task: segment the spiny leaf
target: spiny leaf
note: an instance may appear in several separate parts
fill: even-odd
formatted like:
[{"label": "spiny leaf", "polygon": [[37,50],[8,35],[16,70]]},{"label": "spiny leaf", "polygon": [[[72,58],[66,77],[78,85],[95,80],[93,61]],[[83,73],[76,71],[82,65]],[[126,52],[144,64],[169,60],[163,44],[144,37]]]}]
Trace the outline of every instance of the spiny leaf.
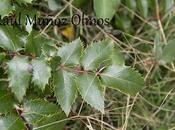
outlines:
[{"label": "spiny leaf", "polygon": [[85,51],[82,57],[81,58],[81,63],[85,70],[95,70],[99,68],[102,63],[109,63],[111,59],[110,57],[113,46],[112,42],[108,40],[103,40],[105,41],[101,41],[96,43],[92,43]]},{"label": "spiny leaf", "polygon": [[38,60],[34,60],[32,61],[33,71],[33,75],[32,80],[34,84],[38,86],[41,90],[44,90],[47,83],[48,83],[49,79],[51,76],[51,69],[46,63],[44,60],[36,59]]},{"label": "spiny leaf", "polygon": [[16,51],[21,50],[23,45],[25,44],[25,33],[22,33],[21,30],[20,30],[15,27],[14,28],[12,27],[6,26],[2,27],[1,25],[0,30],[0,47],[2,47],[4,49],[12,51]]},{"label": "spiny leaf", "polygon": [[14,115],[7,115],[9,116],[1,117],[0,120],[0,129],[3,130],[24,130],[25,129],[24,124],[20,118]]},{"label": "spiny leaf", "polygon": [[104,112],[104,100],[102,92],[100,88],[100,83],[96,76],[95,75],[83,74],[84,75],[80,75],[77,79],[77,81],[78,89],[83,99],[89,104],[96,109],[102,112],[103,114]]},{"label": "spiny leaf", "polygon": [[75,65],[79,64],[80,57],[81,55],[82,47],[82,43],[80,39],[78,39],[76,40],[71,43],[60,48],[58,52],[58,56],[62,57],[61,58],[61,61],[63,65]]},{"label": "spiny leaf", "polygon": [[118,6],[119,7],[121,0],[110,0],[110,3],[109,0],[94,0],[94,10],[96,14],[96,15],[98,18],[102,18],[106,19],[104,18],[109,18],[109,20],[111,20],[117,10]]},{"label": "spiny leaf", "polygon": [[142,87],[143,89],[144,83],[143,79],[139,73],[128,67],[124,66],[111,65],[113,66],[109,66],[101,75],[102,80],[104,84],[108,87],[110,87],[121,91],[125,93],[133,95],[137,93]]},{"label": "spiny leaf", "polygon": [[29,123],[34,124],[41,120],[42,119],[46,118],[52,115],[57,114],[61,112],[57,105],[55,104],[50,103],[46,101],[39,99],[34,100],[26,101],[24,104],[22,116],[24,116],[24,117]]},{"label": "spiny leaf", "polygon": [[31,55],[39,56],[41,53],[41,38],[35,37],[37,34],[35,31],[32,31],[29,35],[27,39],[26,45],[25,50],[26,48],[26,52],[33,54]]},{"label": "spiny leaf", "polygon": [[12,91],[20,102],[22,101],[24,96],[26,93],[26,91],[29,85],[29,82],[31,75],[28,69],[29,67],[29,65],[27,57],[21,57],[17,56],[13,58],[8,64],[8,73],[9,83],[9,87],[10,87]]},{"label": "spiny leaf", "polygon": [[39,33],[33,30],[32,30],[28,36],[27,38],[26,47],[25,45],[26,52],[30,53],[35,56],[40,56],[42,51],[42,49],[45,44],[48,44],[52,41],[46,38],[41,35],[39,35]]},{"label": "spiny leaf", "polygon": [[57,98],[58,102],[61,106],[62,110],[68,115],[70,111],[71,107],[71,106],[75,100],[76,96],[76,85],[74,79],[74,77],[75,75],[66,71],[62,70],[60,70],[54,73],[54,80],[55,94]]}]

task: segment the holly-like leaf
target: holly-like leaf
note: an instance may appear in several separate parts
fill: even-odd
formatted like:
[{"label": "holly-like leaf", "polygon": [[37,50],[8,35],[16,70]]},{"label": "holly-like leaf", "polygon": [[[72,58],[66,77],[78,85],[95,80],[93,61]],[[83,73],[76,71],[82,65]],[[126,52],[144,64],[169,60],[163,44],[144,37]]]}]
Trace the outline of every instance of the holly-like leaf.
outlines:
[{"label": "holly-like leaf", "polygon": [[25,129],[24,124],[20,118],[14,115],[7,115],[9,116],[1,117],[0,120],[0,129],[3,130],[24,130]]},{"label": "holly-like leaf", "polygon": [[33,75],[32,80],[34,84],[38,86],[41,90],[44,90],[46,85],[47,84],[48,84],[49,79],[51,76],[51,69],[44,60],[42,60],[36,59],[38,60],[34,60],[32,61],[33,71]]},{"label": "holly-like leaf", "polygon": [[110,62],[111,60],[110,56],[112,51],[113,46],[112,42],[108,40],[103,40],[105,41],[101,41],[96,43],[92,43],[85,51],[81,59],[81,63],[85,70],[94,70],[98,69],[98,66],[99,68],[101,64],[105,64]]},{"label": "holly-like leaf", "polygon": [[109,18],[109,20],[111,20],[117,10],[118,6],[119,7],[121,0],[110,0],[110,3],[109,0],[94,0],[94,9],[95,13],[98,18],[105,18],[103,19]]},{"label": "holly-like leaf", "polygon": [[16,97],[20,102],[22,101],[24,96],[26,93],[27,88],[28,88],[31,75],[29,71],[29,65],[27,57],[21,57],[17,56],[15,57],[9,62],[8,63],[8,73],[9,83],[9,87],[10,87],[12,92],[14,93]]},{"label": "holly-like leaf", "polygon": [[2,17],[10,15],[8,14],[10,13],[14,10],[14,6],[12,6],[12,1],[10,0],[1,0],[0,5],[0,14]]},{"label": "holly-like leaf", "polygon": [[2,91],[1,89],[0,94],[0,113],[7,113],[11,111],[14,107],[15,102],[13,98],[10,94],[11,93],[6,92],[8,91]]},{"label": "holly-like leaf", "polygon": [[113,65],[114,66],[109,66],[101,75],[102,80],[104,84],[108,87],[110,87],[121,91],[127,94],[135,95],[133,94],[135,94],[143,88],[144,84],[143,78],[141,76],[138,72],[130,68],[125,66],[121,66]]},{"label": "holly-like leaf", "polygon": [[170,40],[172,41],[169,41],[167,45],[163,48],[162,57],[161,58],[164,62],[169,63],[175,60],[175,56],[174,58],[175,54],[175,40]]},{"label": "holly-like leaf", "polygon": [[49,117],[56,114],[61,113],[60,108],[59,110],[58,105],[51,103],[48,102],[40,99],[36,99],[34,100],[26,101],[24,104],[22,116],[24,116],[24,117],[27,121],[28,122],[32,124],[35,124],[42,119]]},{"label": "holly-like leaf", "polygon": [[25,45],[26,52],[27,52],[35,56],[40,56],[42,51],[43,46],[46,44],[50,43],[52,41],[44,37],[37,32],[33,30],[32,30],[27,38],[26,47]]},{"label": "holly-like leaf", "polygon": [[102,112],[103,114],[104,112],[104,98],[100,87],[100,83],[99,80],[95,75],[83,74],[78,77],[77,82],[78,89],[83,99],[89,104],[96,109]]},{"label": "holly-like leaf", "polygon": [[62,109],[66,114],[67,115],[69,114],[71,107],[71,106],[75,100],[77,94],[76,93],[76,86],[74,78],[75,75],[66,71],[62,70],[58,70],[60,71],[55,72],[54,77],[54,82],[55,94],[57,98],[58,103],[60,104]]},{"label": "holly-like leaf", "polygon": [[9,26],[4,26],[2,27],[1,25],[0,30],[0,47],[1,47],[6,50],[15,51],[21,50],[23,45],[25,44],[25,37],[26,39],[25,33],[22,33],[21,30],[20,30],[15,27],[14,28]]},{"label": "holly-like leaf", "polygon": [[80,39],[76,39],[76,40],[67,45],[64,46],[60,48],[58,52],[58,56],[62,57],[61,58],[61,63],[64,65],[75,65],[79,64],[80,57],[81,55],[82,47],[82,43]]}]

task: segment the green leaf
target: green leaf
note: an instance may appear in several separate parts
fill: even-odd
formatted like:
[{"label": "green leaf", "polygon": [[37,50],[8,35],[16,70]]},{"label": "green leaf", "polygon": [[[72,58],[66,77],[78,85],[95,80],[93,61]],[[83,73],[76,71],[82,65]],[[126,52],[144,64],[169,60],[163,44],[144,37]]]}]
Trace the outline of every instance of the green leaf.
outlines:
[{"label": "green leaf", "polygon": [[110,59],[111,61],[110,57],[113,46],[112,42],[108,40],[103,40],[105,41],[101,41],[96,43],[92,43],[85,51],[81,59],[81,63],[85,70],[95,70],[99,68],[102,63],[109,63]]},{"label": "green leaf", "polygon": [[97,17],[100,18],[105,18],[103,19],[109,18],[109,20],[111,20],[117,10],[118,6],[119,7],[121,0],[110,0],[110,3],[109,0],[94,0],[94,10],[96,14]]},{"label": "green leaf", "polygon": [[175,56],[174,58],[175,54],[175,40],[170,40],[172,41],[169,41],[167,45],[163,48],[162,59],[164,61],[168,63],[169,63],[175,60]]},{"label": "green leaf", "polygon": [[130,67],[123,66],[111,65],[113,66],[109,66],[101,75],[102,80],[104,84],[108,87],[110,87],[121,91],[125,93],[133,95],[137,93],[142,87],[143,89],[144,83],[143,78],[141,76],[138,72],[133,70],[134,69],[128,68]]},{"label": "green leaf", "polygon": [[148,4],[148,0],[137,0],[137,6],[140,11],[141,15],[145,18],[149,17],[148,16],[148,11],[149,7]]},{"label": "green leaf", "polygon": [[80,39],[76,39],[76,40],[67,45],[64,46],[60,48],[58,52],[58,56],[62,57],[61,58],[61,63],[64,65],[78,65],[79,63],[80,58],[82,49],[82,43]]},{"label": "green leaf", "polygon": [[78,89],[83,99],[89,104],[96,109],[102,112],[103,114],[104,112],[104,98],[102,92],[100,88],[100,84],[101,85],[98,79],[95,75],[83,74],[78,77],[77,82]]},{"label": "green leaf", "polygon": [[1,47],[6,50],[15,51],[21,50],[23,45],[25,44],[25,40],[26,38],[25,33],[22,32],[22,31],[15,27],[4,26],[2,27],[1,25],[0,30],[0,47]]},{"label": "green leaf", "polygon": [[14,10],[14,6],[13,8],[11,0],[1,0],[0,5],[0,14],[2,17],[10,15],[8,14],[10,13]]},{"label": "green leaf", "polygon": [[29,69],[29,65],[27,57],[19,57],[18,56],[14,57],[9,63],[8,61],[8,72],[9,84],[9,88],[10,86],[12,91],[20,102],[22,101],[24,96],[26,93],[27,88],[29,87],[29,83],[31,75],[28,69]]},{"label": "green leaf", "polygon": [[35,100],[25,101],[23,109],[23,111],[22,115],[27,121],[28,122],[32,124],[36,124],[39,121],[45,118],[47,118],[51,116],[56,114],[61,113],[61,112],[57,105],[52,103],[50,103],[44,100],[38,99]]},{"label": "green leaf", "polygon": [[74,79],[74,77],[75,75],[66,71],[62,70],[60,70],[54,73],[54,82],[55,94],[57,98],[58,103],[60,104],[62,109],[66,114],[67,115],[69,115],[70,109],[71,111],[71,106],[75,100],[77,94],[76,93],[76,85]]},{"label": "green leaf", "polygon": [[40,56],[42,51],[43,46],[46,44],[50,43],[51,41],[48,39],[44,37],[37,32],[33,30],[32,30],[27,38],[26,47],[25,46],[26,52],[30,53],[35,56]]},{"label": "green leaf", "polygon": [[10,116],[2,117],[0,119],[0,129],[3,130],[24,130],[25,129],[24,124],[19,117],[18,117],[14,115],[8,115]]},{"label": "green leaf", "polygon": [[34,60],[32,61],[33,71],[33,75],[32,80],[34,84],[38,86],[41,90],[44,90],[46,85],[47,84],[48,84],[49,79],[51,76],[51,69],[46,63],[44,60],[36,59],[38,60]]},{"label": "green leaf", "polygon": [[8,91],[2,91],[1,89],[0,94],[0,113],[5,113],[3,114],[10,112],[14,107],[15,102],[13,98],[10,94],[11,93],[6,92]]}]

